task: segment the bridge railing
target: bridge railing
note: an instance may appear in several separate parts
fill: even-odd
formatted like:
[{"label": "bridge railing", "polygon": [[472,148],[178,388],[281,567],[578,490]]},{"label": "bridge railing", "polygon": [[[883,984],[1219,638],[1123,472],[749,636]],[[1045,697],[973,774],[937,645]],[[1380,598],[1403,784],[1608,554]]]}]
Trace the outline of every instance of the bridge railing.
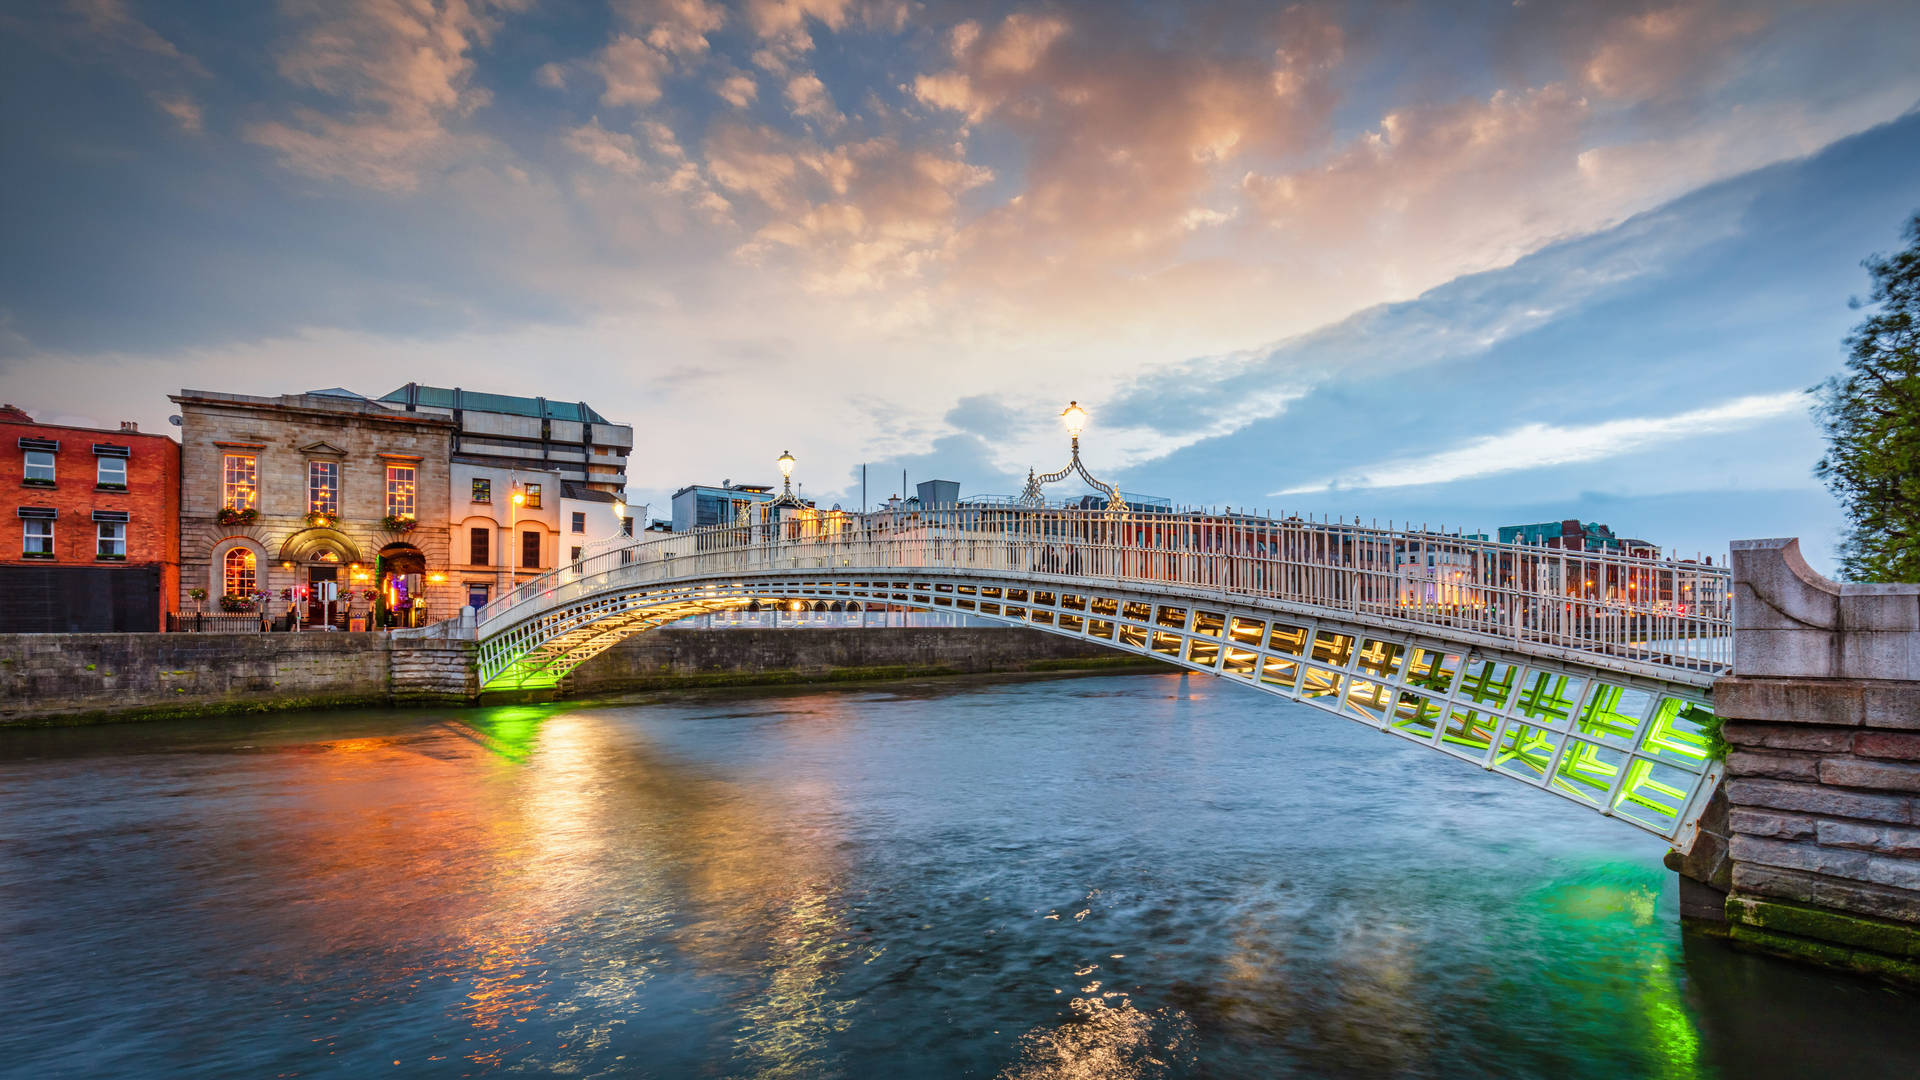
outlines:
[{"label": "bridge railing", "polygon": [[962,506],[861,515],[807,511],[782,519],[636,540],[528,581],[486,607],[478,630],[483,637],[562,603],[613,588],[773,570],[837,569],[847,573],[932,568],[973,570],[1020,577],[1097,579],[1267,599],[1370,618],[1475,632],[1530,646],[1602,653],[1632,661],[1717,673],[1731,665],[1730,576],[1726,566],[1621,553],[1568,550],[1417,530],[1225,514]]}]

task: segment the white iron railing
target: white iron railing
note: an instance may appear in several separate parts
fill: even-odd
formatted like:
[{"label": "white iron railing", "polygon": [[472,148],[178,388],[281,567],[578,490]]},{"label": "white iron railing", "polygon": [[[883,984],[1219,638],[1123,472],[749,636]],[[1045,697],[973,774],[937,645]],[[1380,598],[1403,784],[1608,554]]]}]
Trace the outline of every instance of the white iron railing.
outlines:
[{"label": "white iron railing", "polygon": [[1576,551],[1414,530],[1212,513],[1010,508],[964,505],[861,515],[810,511],[773,522],[726,526],[636,540],[527,581],[485,607],[477,627],[482,639],[560,605],[614,588],[794,569],[830,569],[843,576],[940,567],[1020,576],[1081,578],[1209,591],[1503,638],[1519,649],[1556,649],[1598,653],[1642,664],[1715,674],[1730,669],[1732,653],[1730,573],[1724,565],[1622,554]]}]

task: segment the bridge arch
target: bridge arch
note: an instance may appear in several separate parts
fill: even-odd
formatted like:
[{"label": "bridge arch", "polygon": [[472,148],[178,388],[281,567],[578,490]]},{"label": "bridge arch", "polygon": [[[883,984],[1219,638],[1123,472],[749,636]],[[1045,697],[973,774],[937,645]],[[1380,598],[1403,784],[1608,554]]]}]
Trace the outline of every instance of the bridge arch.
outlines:
[{"label": "bridge arch", "polygon": [[1721,668],[1685,635],[1702,618],[1649,602],[1638,610],[1607,606],[1561,591],[1560,583],[1597,576],[1633,582],[1635,595],[1705,596],[1724,582],[1665,564],[1591,566],[1480,541],[1470,554],[1472,604],[1408,606],[1391,569],[1404,536],[1371,536],[1357,527],[1260,522],[1253,526],[1166,514],[1136,523],[1111,513],[1024,512],[987,519],[976,511],[928,524],[882,518],[822,539],[735,528],[633,545],[603,562],[560,571],[521,588],[478,627],[480,675],[488,688],[554,685],[581,662],[623,639],[693,615],[734,609],[845,610],[883,605],[952,612],[1086,640],[1296,700],[1515,779],[1662,836],[1685,850],[1720,772],[1711,752],[1711,684]]}]

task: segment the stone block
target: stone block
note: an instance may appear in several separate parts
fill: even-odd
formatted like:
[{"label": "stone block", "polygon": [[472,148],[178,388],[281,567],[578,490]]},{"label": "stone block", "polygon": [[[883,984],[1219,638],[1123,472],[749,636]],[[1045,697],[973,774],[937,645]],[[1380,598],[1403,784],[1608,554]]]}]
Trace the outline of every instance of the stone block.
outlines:
[{"label": "stone block", "polygon": [[1841,677],[1873,679],[1904,680],[1920,679],[1920,668],[1916,668],[1913,647],[1915,631],[1851,631],[1840,636],[1840,663],[1834,674]]},{"label": "stone block", "polygon": [[1826,784],[1884,792],[1920,792],[1920,765],[1893,762],[1869,761],[1848,757],[1831,757],[1819,762],[1819,779]]},{"label": "stone block", "polygon": [[1817,823],[1818,842],[1825,847],[1848,848],[1904,856],[1920,857],[1920,829],[1865,825],[1841,822],[1822,821]]},{"label": "stone block", "polygon": [[1902,730],[1920,730],[1920,683],[1869,685],[1864,694],[1864,723],[1871,728]]},{"label": "stone block", "polygon": [[1867,632],[1920,633],[1920,585],[1896,584],[1864,589],[1858,585],[1843,586],[1840,607],[1845,633],[1852,635]]},{"label": "stone block", "polygon": [[1867,882],[1850,882],[1801,871],[1753,863],[1736,863],[1733,870],[1734,893],[1768,896],[1826,908],[1908,923],[1920,923],[1920,894]]},{"label": "stone block", "polygon": [[1817,781],[1820,758],[1813,754],[1785,752],[1763,752],[1734,750],[1727,757],[1727,775],[1732,778],[1753,777]]},{"label": "stone block", "polygon": [[1870,858],[1865,875],[1866,879],[1872,883],[1912,891],[1920,898],[1920,860],[1885,856],[1878,856]]},{"label": "stone block", "polygon": [[1758,721],[1780,724],[1815,724],[1842,727],[1854,727],[1863,724],[1865,715],[1864,701],[1867,685],[1857,680],[1802,678],[1757,678],[1743,675],[1724,678],[1714,684],[1715,713],[1729,720]]},{"label": "stone block", "polygon": [[1731,831],[1736,834],[1787,840],[1794,840],[1810,838],[1816,836],[1816,821],[1806,816],[1745,809],[1731,810],[1729,821]]},{"label": "stone block", "polygon": [[1821,753],[1845,753],[1850,747],[1855,732],[1850,728],[1820,727],[1765,723],[1747,720],[1729,720],[1723,725],[1722,734],[1731,747],[1753,747]]},{"label": "stone block", "polygon": [[1791,842],[1737,834],[1731,838],[1730,848],[1736,867],[1742,864],[1756,864],[1796,870],[1852,880],[1865,880],[1872,857],[1863,852],[1826,848],[1812,842]]},{"label": "stone block", "polygon": [[1852,947],[1870,949],[1890,956],[1920,958],[1920,928],[1874,918],[1843,914],[1801,904],[1783,902],[1758,896],[1736,895],[1729,898],[1725,914],[1738,923]]},{"label": "stone block", "polygon": [[1781,780],[1743,779],[1726,783],[1727,796],[1733,808],[1754,807],[1786,810],[1832,817],[1851,818],[1905,825],[1914,823],[1912,798],[1905,796],[1865,794],[1841,791],[1826,787]]},{"label": "stone block", "polygon": [[1734,640],[1734,670],[1751,677],[1837,678],[1841,673],[1832,631],[1808,629],[1758,629],[1738,628]]},{"label": "stone block", "polygon": [[1920,762],[1920,732],[1891,732],[1863,731],[1856,736],[1853,743],[1853,753],[1859,757],[1891,760]]}]

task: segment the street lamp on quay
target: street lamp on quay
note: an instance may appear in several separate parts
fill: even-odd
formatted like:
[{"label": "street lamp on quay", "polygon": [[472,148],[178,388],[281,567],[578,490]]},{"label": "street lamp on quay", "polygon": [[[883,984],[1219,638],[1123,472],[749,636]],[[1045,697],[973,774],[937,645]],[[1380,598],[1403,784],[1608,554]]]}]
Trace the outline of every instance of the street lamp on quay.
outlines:
[{"label": "street lamp on quay", "polygon": [[1060,417],[1070,436],[1070,462],[1057,471],[1038,476],[1032,468],[1020,500],[1023,505],[1036,508],[1044,506],[1045,501],[1042,489],[1046,484],[1061,480],[1076,473],[1090,486],[1106,494],[1108,512],[1118,512],[1125,509],[1125,502],[1117,488],[1093,476],[1082,462],[1080,455],[1080,436],[1085,427],[1089,413],[1074,400],[1061,412]]}]

